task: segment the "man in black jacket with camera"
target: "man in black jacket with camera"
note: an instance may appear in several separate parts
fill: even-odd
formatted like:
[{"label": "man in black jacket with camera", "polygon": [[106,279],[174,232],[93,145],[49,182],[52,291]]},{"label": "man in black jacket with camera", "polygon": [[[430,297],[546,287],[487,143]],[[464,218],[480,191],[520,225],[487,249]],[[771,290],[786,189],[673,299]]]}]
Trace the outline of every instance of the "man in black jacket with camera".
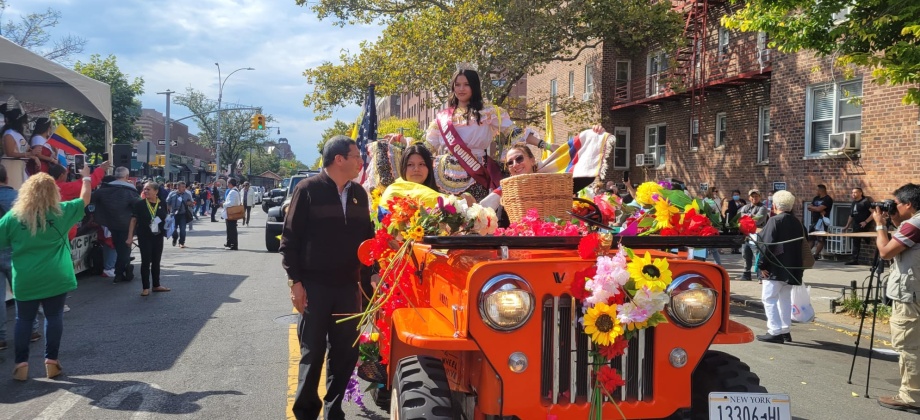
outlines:
[{"label": "man in black jacket with camera", "polygon": [[[343,315],[361,311],[359,287],[361,265],[357,257],[358,246],[365,240],[373,237],[367,194],[359,184],[352,182],[363,168],[363,160],[354,141],[344,136],[335,136],[326,143],[323,150],[323,172],[298,183],[293,191],[290,206],[286,214],[280,248],[283,266],[287,272],[292,304],[301,315],[298,331],[301,348],[299,380],[292,412],[297,419],[316,419],[323,408],[327,419],[345,419],[341,405],[347,385],[358,359],[358,350],[353,344],[358,339],[357,318],[347,322],[335,323]],[[318,394],[318,383],[329,346],[326,379],[327,394],[321,400]]]}]

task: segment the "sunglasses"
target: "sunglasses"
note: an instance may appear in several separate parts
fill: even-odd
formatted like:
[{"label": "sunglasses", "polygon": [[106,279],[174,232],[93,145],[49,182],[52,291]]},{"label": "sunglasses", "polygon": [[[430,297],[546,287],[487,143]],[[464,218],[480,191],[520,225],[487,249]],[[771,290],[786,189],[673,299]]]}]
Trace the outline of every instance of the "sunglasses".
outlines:
[{"label": "sunglasses", "polygon": [[519,164],[523,163],[524,159],[524,155],[518,155],[518,156],[514,158],[507,161],[506,164],[509,167],[514,165],[515,164]]}]

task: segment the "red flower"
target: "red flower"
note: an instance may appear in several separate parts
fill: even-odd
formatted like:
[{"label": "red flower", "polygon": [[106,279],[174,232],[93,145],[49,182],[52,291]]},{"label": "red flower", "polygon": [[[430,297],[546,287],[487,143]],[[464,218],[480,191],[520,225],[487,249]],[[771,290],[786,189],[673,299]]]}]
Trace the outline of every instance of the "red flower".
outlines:
[{"label": "red flower", "polygon": [[585,288],[586,279],[593,278],[596,274],[596,266],[593,265],[584,270],[578,271],[575,273],[574,278],[570,286],[570,291],[573,297],[578,300],[585,300],[590,294]]},{"label": "red flower", "polygon": [[720,234],[719,230],[711,226],[706,226],[708,227],[703,228],[700,233],[700,236],[716,236]]},{"label": "red flower", "polygon": [[616,370],[607,365],[603,365],[597,372],[596,377],[600,385],[605,389],[608,394],[612,394],[618,387],[625,385],[625,382]]},{"label": "red flower", "polygon": [[602,217],[602,221],[606,224],[615,219],[616,215],[615,210],[611,204],[607,201],[606,196],[600,195],[596,195],[593,200],[598,207],[601,213]]},{"label": "red flower", "polygon": [[601,242],[599,234],[595,233],[591,233],[581,238],[578,247],[579,256],[583,259],[589,260],[597,258],[597,253]]},{"label": "red flower", "polygon": [[756,232],[756,222],[748,215],[743,215],[739,220],[739,229],[743,235],[748,235]]},{"label": "red flower", "polygon": [[611,360],[625,353],[625,349],[626,349],[628,345],[628,341],[620,337],[615,340],[613,344],[606,346],[601,346],[599,349],[600,354],[609,360]]},{"label": "red flower", "polygon": [[660,232],[661,237],[662,236],[679,236],[679,232],[676,229],[672,228],[663,228]]}]

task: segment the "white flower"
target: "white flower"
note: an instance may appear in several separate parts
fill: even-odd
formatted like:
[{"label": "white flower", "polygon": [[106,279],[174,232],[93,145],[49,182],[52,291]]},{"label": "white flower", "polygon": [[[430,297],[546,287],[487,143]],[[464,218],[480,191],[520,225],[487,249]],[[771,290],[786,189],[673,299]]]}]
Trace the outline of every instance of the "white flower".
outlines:
[{"label": "white flower", "polygon": [[474,206],[479,208],[477,216],[473,225],[473,230],[480,235],[489,235],[495,232],[497,228],[497,217],[495,212],[493,209],[475,204]]}]

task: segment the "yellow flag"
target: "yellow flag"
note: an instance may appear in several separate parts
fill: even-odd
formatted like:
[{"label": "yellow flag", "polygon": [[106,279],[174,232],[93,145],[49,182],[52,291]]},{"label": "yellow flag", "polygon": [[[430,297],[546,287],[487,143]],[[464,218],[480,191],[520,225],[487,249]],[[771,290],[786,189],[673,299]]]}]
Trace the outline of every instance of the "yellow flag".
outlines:
[{"label": "yellow flag", "polygon": [[362,115],[360,112],[353,126],[350,136],[352,140],[357,140],[359,133],[359,125],[362,119]]},{"label": "yellow flag", "polygon": [[[544,140],[547,146],[548,146],[554,143],[554,135],[552,117],[550,104],[547,102],[545,110],[545,135]],[[550,156],[549,147],[545,147],[543,151],[543,155],[541,160],[545,160]]]}]

